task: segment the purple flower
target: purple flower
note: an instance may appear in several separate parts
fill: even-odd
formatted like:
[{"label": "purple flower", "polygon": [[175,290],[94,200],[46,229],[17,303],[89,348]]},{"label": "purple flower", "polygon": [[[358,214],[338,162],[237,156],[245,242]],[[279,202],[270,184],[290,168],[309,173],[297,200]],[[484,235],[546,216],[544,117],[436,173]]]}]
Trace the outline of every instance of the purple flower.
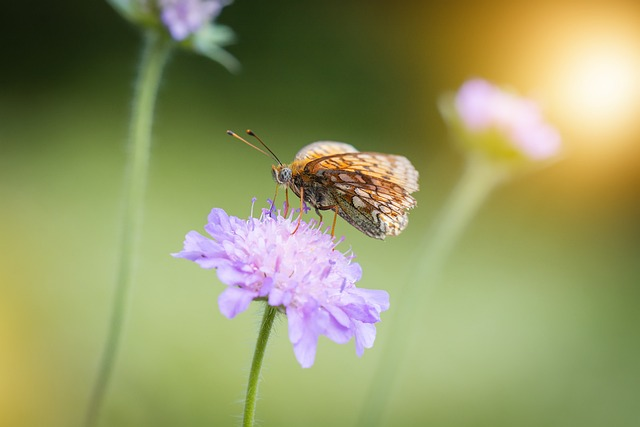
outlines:
[{"label": "purple flower", "polygon": [[298,362],[305,368],[313,365],[319,336],[324,335],[338,343],[346,343],[354,336],[357,356],[361,356],[366,348],[372,347],[376,332],[374,324],[380,320],[380,313],[389,308],[389,297],[386,291],[356,288],[355,283],[362,277],[361,265],[352,262],[353,255],[334,250],[336,244],[333,237],[311,223],[302,222],[293,235],[297,222],[292,213],[287,219],[263,209],[262,217],[243,220],[229,215],[222,209],[214,208],[209,215],[205,230],[213,239],[208,238],[193,230],[186,235],[183,250],[173,256],[191,260],[208,269],[215,268],[219,279],[228,286],[218,298],[219,307],[223,315],[230,318],[247,309],[251,301],[260,299],[286,313],[289,325],[289,336]]},{"label": "purple flower", "polygon": [[173,38],[178,41],[183,40],[197,31],[220,14],[222,8],[230,3],[230,1],[220,0],[159,0],[162,21],[167,27]]},{"label": "purple flower", "polygon": [[505,91],[482,79],[473,79],[464,83],[457,93],[454,102],[456,112],[465,128],[474,135],[485,132],[496,132],[503,137],[512,148],[531,160],[544,160],[555,156],[560,152],[561,138],[555,128],[545,122],[539,107],[534,101]]}]

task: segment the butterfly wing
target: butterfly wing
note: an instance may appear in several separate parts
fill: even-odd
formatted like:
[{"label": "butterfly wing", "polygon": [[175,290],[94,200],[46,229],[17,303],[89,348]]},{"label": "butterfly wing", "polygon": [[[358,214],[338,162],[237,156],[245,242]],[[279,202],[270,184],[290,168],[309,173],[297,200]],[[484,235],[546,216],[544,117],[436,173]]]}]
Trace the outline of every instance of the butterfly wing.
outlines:
[{"label": "butterfly wing", "polygon": [[376,180],[394,184],[400,187],[410,194],[418,190],[418,172],[408,159],[403,156],[394,155],[371,152],[349,152],[347,153],[339,153],[310,161],[306,164],[305,169],[312,173],[316,173],[320,170],[326,169],[333,170],[338,170],[346,172],[351,172],[357,175],[365,175],[373,179],[375,185]]},{"label": "butterfly wing", "polygon": [[339,207],[338,214],[359,230],[372,237],[383,239],[387,235],[397,235],[408,225],[407,210],[416,206],[416,201],[410,194],[418,190],[418,173],[409,160],[401,156],[367,152],[348,152],[334,154],[310,160],[304,167],[306,172],[319,178],[332,193],[332,198]]},{"label": "butterfly wing", "polygon": [[358,152],[358,150],[349,144],[331,141],[319,141],[307,145],[300,150],[296,155],[294,161],[300,161],[305,163],[317,159],[337,154],[352,153]]}]

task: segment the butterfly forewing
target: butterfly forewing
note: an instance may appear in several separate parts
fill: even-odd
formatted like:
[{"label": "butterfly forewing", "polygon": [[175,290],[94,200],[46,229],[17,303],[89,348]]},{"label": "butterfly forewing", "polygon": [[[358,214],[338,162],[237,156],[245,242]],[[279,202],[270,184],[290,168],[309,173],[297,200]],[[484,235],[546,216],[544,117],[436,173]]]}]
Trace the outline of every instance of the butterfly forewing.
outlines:
[{"label": "butterfly forewing", "polygon": [[[411,193],[418,190],[418,172],[406,157],[401,156],[369,152],[349,152],[345,153],[339,153],[310,161],[305,167],[313,174],[322,169],[339,170],[345,172],[351,172],[364,175],[371,177],[373,182],[380,181],[384,181],[395,184],[403,188],[406,192]],[[382,182],[378,183],[382,186],[386,184]]]},{"label": "butterfly forewing", "polygon": [[339,142],[327,141],[320,141],[312,143],[299,150],[295,157],[294,161],[303,161],[307,162],[315,159],[319,159],[336,154],[353,153],[359,152],[356,148],[348,144]]}]

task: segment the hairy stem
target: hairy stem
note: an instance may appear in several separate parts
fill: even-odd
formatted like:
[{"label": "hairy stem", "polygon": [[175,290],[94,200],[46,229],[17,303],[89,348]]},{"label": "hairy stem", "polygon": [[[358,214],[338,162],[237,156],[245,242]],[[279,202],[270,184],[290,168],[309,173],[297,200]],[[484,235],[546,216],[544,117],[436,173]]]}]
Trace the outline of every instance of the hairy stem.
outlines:
[{"label": "hairy stem", "polygon": [[254,426],[259,380],[268,341],[273,324],[277,313],[277,309],[265,303],[265,308],[260,330],[258,335],[250,372],[246,395],[243,419],[243,427],[250,427]]},{"label": "hairy stem", "polygon": [[126,319],[127,300],[137,261],[137,248],[142,226],[144,197],[149,163],[154,106],[162,74],[170,48],[169,41],[151,31],[146,34],[142,56],[135,84],[129,139],[129,150],[127,156],[127,162],[120,244],[116,269],[117,273],[110,321],[97,376],[92,391],[86,414],[84,426],[89,427],[96,425],[112,375],[122,336],[122,332]]}]

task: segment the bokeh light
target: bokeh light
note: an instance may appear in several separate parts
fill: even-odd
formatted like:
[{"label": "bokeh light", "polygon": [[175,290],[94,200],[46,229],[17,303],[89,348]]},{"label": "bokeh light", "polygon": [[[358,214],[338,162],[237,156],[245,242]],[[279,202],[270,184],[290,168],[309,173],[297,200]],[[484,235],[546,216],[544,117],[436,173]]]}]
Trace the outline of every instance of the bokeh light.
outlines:
[{"label": "bokeh light", "polygon": [[572,25],[564,27],[555,33],[557,41],[551,52],[550,61],[547,65],[549,80],[549,102],[568,131],[587,144],[594,145],[601,151],[619,150],[615,142],[626,141],[637,125],[638,112],[640,108],[640,33],[637,16],[623,9],[614,14],[598,13],[579,16]]}]

